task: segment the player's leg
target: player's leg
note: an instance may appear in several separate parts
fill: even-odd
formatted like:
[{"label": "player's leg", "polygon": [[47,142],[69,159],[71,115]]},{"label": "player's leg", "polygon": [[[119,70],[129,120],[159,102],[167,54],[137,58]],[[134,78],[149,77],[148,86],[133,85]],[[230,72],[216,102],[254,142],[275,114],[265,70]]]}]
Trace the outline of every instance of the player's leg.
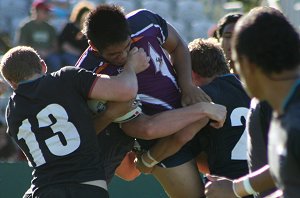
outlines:
[{"label": "player's leg", "polygon": [[98,134],[98,141],[100,149],[99,156],[100,154],[100,159],[104,168],[107,180],[108,185],[115,173],[115,171],[122,161],[126,155],[126,154],[132,150],[134,143],[134,138],[128,136],[119,128],[118,124],[110,124],[105,130]]},{"label": "player's leg", "polygon": [[175,167],[169,168],[165,168],[156,166],[152,173],[155,177],[160,183],[163,187],[167,194],[172,198],[187,198],[185,197],[194,198],[198,198],[204,196],[204,187],[194,159]]}]

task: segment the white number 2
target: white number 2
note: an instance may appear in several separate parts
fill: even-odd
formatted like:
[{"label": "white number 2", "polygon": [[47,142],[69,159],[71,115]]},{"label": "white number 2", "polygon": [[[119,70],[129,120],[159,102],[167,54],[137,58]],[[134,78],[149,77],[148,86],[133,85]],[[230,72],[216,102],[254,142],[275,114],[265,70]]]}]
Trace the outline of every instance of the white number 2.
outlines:
[{"label": "white number 2", "polygon": [[[236,144],[232,151],[231,155],[231,159],[238,160],[246,160],[247,158],[247,139],[246,128],[243,132],[243,133],[239,140]],[[233,110],[230,116],[232,126],[241,126],[243,125],[241,121],[242,117],[244,117],[245,121],[249,110],[249,109],[244,107],[240,107]]]},{"label": "white number 2", "polygon": [[[80,143],[80,137],[78,132],[76,128],[72,123],[68,121],[68,115],[63,107],[57,104],[50,104],[38,113],[36,117],[37,117],[39,128],[44,127],[50,127],[53,132],[53,136],[45,140],[45,142],[50,152],[54,155],[59,156],[63,156],[69,154],[74,151],[79,147]],[[37,167],[47,162],[46,161],[38,143],[35,134],[31,130],[31,125],[28,119],[24,119],[22,123],[23,124],[19,127],[19,131],[17,135],[19,140],[23,138],[25,142],[34,161]],[[59,132],[64,136],[65,140],[65,144],[63,144],[58,135]],[[50,118],[49,115],[53,115],[57,122],[53,123]]]}]

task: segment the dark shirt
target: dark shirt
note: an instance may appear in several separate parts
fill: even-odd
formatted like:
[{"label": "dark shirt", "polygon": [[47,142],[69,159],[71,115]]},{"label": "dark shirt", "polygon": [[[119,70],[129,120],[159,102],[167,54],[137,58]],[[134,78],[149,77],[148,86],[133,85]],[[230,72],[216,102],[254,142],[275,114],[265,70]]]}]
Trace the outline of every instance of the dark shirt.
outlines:
[{"label": "dark shirt", "polygon": [[59,43],[60,47],[66,42],[70,44],[72,46],[77,49],[82,53],[88,46],[88,42],[85,36],[82,34],[80,29],[73,23],[67,23],[63,29],[59,36]]},{"label": "dark shirt", "polygon": [[283,113],[278,116],[274,114],[272,120],[269,133],[269,145],[268,149],[270,169],[271,173],[274,177],[276,185],[283,191],[284,198],[294,198],[300,196],[300,128],[300,80],[297,80],[291,88],[289,93],[286,97],[284,102],[282,106]]},{"label": "dark shirt", "polygon": [[[252,173],[259,169],[268,164],[267,150],[268,140],[268,136],[269,128],[272,116],[272,109],[270,105],[265,101],[260,102],[255,98],[251,100],[251,107],[248,115],[246,128],[248,133],[248,161],[249,171]],[[264,192],[258,193],[260,195],[254,196],[259,198],[267,196],[276,191],[276,188]]]},{"label": "dark shirt", "polygon": [[[219,129],[207,126],[200,131],[195,137],[193,141],[199,142],[197,143],[193,143],[197,149],[206,151],[208,155],[208,161],[210,173],[216,175],[222,176],[233,179],[238,178],[248,173],[247,156],[246,158],[247,146],[247,137],[245,129],[247,115],[250,104],[250,99],[244,90],[238,78],[235,75],[230,74],[215,78],[212,82],[207,85],[201,87],[211,98],[214,103],[220,104],[226,106],[227,110],[227,116],[223,127]],[[207,141],[203,141],[204,138]]]},{"label": "dark shirt", "polygon": [[103,169],[100,165],[99,153],[99,148],[93,123],[91,113],[87,105],[87,101],[90,90],[94,82],[96,75],[85,70],[73,67],[65,67],[57,72],[43,76],[34,80],[21,83],[11,96],[8,104],[6,113],[8,126],[7,131],[25,153],[30,165],[34,167],[33,174],[32,187],[33,191],[44,186],[66,182],[80,182],[105,179]]}]

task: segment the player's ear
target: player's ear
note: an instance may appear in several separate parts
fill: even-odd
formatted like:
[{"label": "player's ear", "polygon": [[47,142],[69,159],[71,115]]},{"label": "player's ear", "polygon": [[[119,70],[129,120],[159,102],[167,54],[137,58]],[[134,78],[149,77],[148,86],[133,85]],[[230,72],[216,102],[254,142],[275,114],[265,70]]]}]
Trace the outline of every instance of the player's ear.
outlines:
[{"label": "player's ear", "polygon": [[41,60],[42,69],[42,73],[46,73],[47,71],[47,66],[44,60]]},{"label": "player's ear", "polygon": [[16,83],[13,81],[9,81],[10,86],[14,89],[17,89],[18,85],[18,83]]},{"label": "player's ear", "polygon": [[97,48],[95,46],[90,39],[89,41],[88,39],[88,44],[90,45],[93,50],[98,52]]}]

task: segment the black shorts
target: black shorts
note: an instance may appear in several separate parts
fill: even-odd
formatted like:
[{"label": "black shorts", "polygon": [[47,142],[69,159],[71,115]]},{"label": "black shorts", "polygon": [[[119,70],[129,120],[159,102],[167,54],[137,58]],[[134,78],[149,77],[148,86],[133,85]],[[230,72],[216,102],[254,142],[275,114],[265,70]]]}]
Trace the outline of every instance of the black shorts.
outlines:
[{"label": "black shorts", "polygon": [[169,168],[175,167],[186,163],[187,162],[188,162],[195,158],[195,154],[194,154],[191,146],[189,142],[183,146],[178,152],[162,161],[158,164],[157,165],[162,167]]},{"label": "black shorts", "polygon": [[119,128],[119,124],[112,123],[114,124],[111,124],[99,134],[98,135],[98,141],[100,149],[100,155],[101,163],[103,163],[103,166],[105,171],[106,179],[107,183],[109,183],[113,177],[115,173],[116,168],[119,166],[125,156],[127,152],[131,151],[133,148],[134,142],[134,138],[131,137],[127,135]]},{"label": "black shorts", "polygon": [[[176,153],[157,164],[158,166],[166,168],[170,168],[178,166],[186,163],[195,158],[196,155],[190,142],[188,142]],[[135,150],[145,151],[149,150],[159,139],[151,140],[144,140],[138,139],[137,141],[139,144],[140,148]]]},{"label": "black shorts", "polygon": [[39,189],[34,192],[31,198],[37,198],[35,197],[41,198],[39,197],[46,198],[79,198],[90,197],[105,198],[109,198],[109,196],[108,191],[103,188],[97,186],[84,184],[74,183],[62,183],[64,184],[60,184],[50,185]]}]

